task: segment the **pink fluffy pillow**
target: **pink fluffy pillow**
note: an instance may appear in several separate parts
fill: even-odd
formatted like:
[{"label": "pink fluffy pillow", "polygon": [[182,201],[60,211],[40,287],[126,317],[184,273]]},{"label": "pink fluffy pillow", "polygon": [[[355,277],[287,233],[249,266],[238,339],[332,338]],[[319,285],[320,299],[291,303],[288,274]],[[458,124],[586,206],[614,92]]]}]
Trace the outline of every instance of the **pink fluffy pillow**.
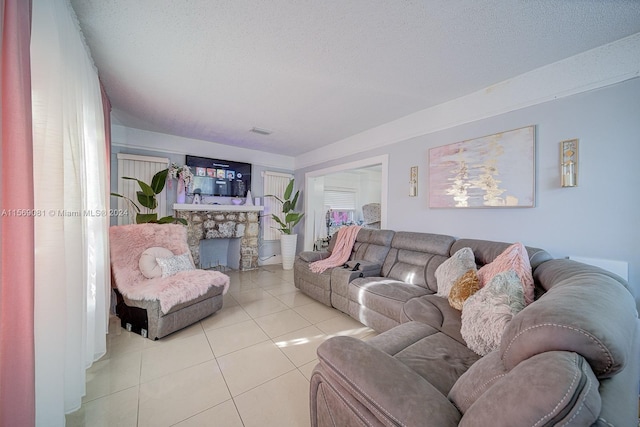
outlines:
[{"label": "pink fluffy pillow", "polygon": [[482,288],[488,283],[498,274],[510,270],[514,270],[522,283],[526,305],[530,304],[534,299],[534,282],[529,257],[526,249],[523,244],[518,242],[510,246],[506,249],[492,262],[481,267],[478,271],[478,277]]}]

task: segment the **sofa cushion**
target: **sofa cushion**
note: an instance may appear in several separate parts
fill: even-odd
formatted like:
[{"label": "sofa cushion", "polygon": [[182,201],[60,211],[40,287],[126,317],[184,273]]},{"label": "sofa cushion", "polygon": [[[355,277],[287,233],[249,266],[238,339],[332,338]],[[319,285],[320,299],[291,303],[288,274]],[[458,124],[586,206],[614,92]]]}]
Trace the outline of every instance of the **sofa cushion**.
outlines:
[{"label": "sofa cushion", "polygon": [[455,239],[451,236],[427,233],[407,232],[397,232],[393,238],[390,250],[383,265],[382,275],[389,278],[414,284],[425,288],[437,293],[437,283],[435,272],[439,266],[449,258],[449,250]]},{"label": "sofa cushion", "polygon": [[463,344],[453,339],[436,328],[417,322],[408,322],[395,327],[368,340],[367,344],[377,348],[396,358],[424,378],[445,396],[461,375],[469,369],[480,357]]},{"label": "sofa cushion", "polygon": [[[592,426],[601,410],[601,401],[598,389],[599,383],[587,362],[576,353],[555,351],[540,354],[524,361],[510,371],[505,370],[496,351],[481,359],[462,375],[453,387],[448,396],[464,414],[460,426],[496,425],[510,426],[521,425],[537,426],[556,425]],[[498,404],[501,410],[495,410]]]},{"label": "sofa cushion", "polygon": [[499,347],[505,326],[510,322],[514,315],[524,308],[524,296],[520,281],[516,273],[510,270],[509,271],[497,274],[489,283],[469,298],[463,305],[461,333],[469,348],[481,355],[485,355]]},{"label": "sofa cushion", "polygon": [[421,322],[410,321],[397,326],[391,331],[384,332],[367,339],[367,344],[375,347],[391,355],[395,355],[407,347],[412,345],[423,338],[435,334],[440,331],[436,328]]},{"label": "sofa cushion", "polygon": [[[424,378],[441,393],[446,396],[459,378],[465,372],[478,360],[479,356],[467,347],[443,333],[439,331],[437,333],[431,334],[406,347],[393,356]],[[401,328],[404,324],[393,329]]]},{"label": "sofa cushion", "polygon": [[476,269],[474,268],[469,270],[458,279],[453,285],[449,293],[448,300],[450,305],[457,310],[462,310],[463,305],[466,300],[480,289],[480,284]]},{"label": "sofa cushion", "polygon": [[482,267],[478,270],[478,275],[481,287],[484,286],[491,281],[493,277],[502,272],[513,270],[518,276],[521,282],[523,288],[526,304],[530,304],[534,299],[534,283],[531,266],[526,249],[522,243],[515,243],[506,249],[492,262]]},{"label": "sofa cushion", "polygon": [[174,255],[172,251],[163,247],[152,247],[143,251],[139,260],[139,267],[140,271],[145,277],[149,279],[158,277],[162,277],[162,270],[156,259],[159,258],[168,258]]},{"label": "sofa cushion", "polygon": [[389,251],[393,237],[395,232],[391,230],[377,230],[360,228],[355,242],[350,260],[362,260],[382,264]]},{"label": "sofa cushion", "polygon": [[438,266],[435,272],[435,276],[437,280],[437,295],[443,297],[447,298],[454,283],[465,274],[469,270],[476,270],[476,266],[473,252],[470,248],[466,247],[459,250],[448,259]]},{"label": "sofa cushion", "polygon": [[331,254],[331,252],[325,251],[304,251],[298,254],[298,258],[308,263],[310,263],[324,259],[328,258]]},{"label": "sofa cushion", "polygon": [[[383,276],[389,279],[408,283],[427,288],[426,267],[435,256],[428,253],[403,249],[400,250],[392,248],[383,266]],[[438,264],[438,265],[446,259],[442,258]]]},{"label": "sofa cushion", "polygon": [[[352,280],[349,285],[349,300],[358,306],[363,306],[395,321],[400,323],[402,311],[404,303],[413,298],[430,293],[430,291],[422,287],[399,281],[378,277],[365,277]],[[355,318],[366,325],[366,319],[355,317]]]},{"label": "sofa cushion", "polygon": [[423,323],[443,332],[464,345],[467,345],[460,332],[461,328],[461,312],[453,308],[446,299],[433,295],[427,295],[412,299],[403,305],[403,313],[401,317],[401,322],[406,323],[412,321]]}]

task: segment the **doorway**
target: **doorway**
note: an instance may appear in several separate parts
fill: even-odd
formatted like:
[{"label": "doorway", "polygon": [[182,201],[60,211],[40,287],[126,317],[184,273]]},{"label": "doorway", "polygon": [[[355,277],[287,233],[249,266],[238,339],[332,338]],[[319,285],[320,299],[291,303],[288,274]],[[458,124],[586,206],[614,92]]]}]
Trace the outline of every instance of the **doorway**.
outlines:
[{"label": "doorway", "polygon": [[313,250],[316,241],[328,235],[326,216],[327,208],[324,203],[325,193],[327,189],[333,192],[355,192],[355,207],[352,219],[357,222],[361,217],[361,206],[368,203],[377,202],[381,204],[381,228],[385,228],[387,223],[388,155],[383,155],[305,173],[305,221],[304,250]]}]

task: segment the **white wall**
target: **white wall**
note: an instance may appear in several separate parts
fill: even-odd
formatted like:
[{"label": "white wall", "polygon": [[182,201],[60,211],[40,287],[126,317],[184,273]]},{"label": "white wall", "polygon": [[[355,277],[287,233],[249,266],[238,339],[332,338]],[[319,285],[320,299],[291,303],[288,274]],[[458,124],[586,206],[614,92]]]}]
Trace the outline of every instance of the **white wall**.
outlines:
[{"label": "white wall", "polygon": [[359,195],[360,207],[360,211],[362,205],[373,203],[381,203],[381,172],[379,169],[375,170],[369,169],[360,174],[360,191]]},{"label": "white wall", "polygon": [[[640,288],[640,166],[640,78],[635,78],[625,82],[548,102],[409,139],[340,159],[296,170],[296,178],[302,179],[307,172],[354,161],[359,158],[389,154],[388,225],[389,229],[442,233],[456,236],[513,242],[518,241],[545,249],[557,258],[573,255],[629,262],[629,281],[639,302]],[[536,204],[535,208],[505,209],[432,209],[428,207],[428,148],[435,147],[529,125],[536,125]],[[559,141],[574,138],[580,139],[579,161],[580,165],[579,187],[561,189],[559,173]],[[408,197],[409,166],[419,165],[419,197]]]}]

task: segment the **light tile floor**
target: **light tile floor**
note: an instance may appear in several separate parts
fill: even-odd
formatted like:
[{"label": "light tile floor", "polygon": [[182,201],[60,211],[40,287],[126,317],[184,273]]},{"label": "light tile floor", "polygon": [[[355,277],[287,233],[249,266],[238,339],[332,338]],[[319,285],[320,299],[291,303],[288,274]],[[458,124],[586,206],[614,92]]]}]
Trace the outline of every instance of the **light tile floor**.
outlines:
[{"label": "light tile floor", "polygon": [[298,291],[293,284],[293,272],[284,270],[279,266],[265,266],[249,272],[227,271],[232,283],[221,310],[208,318],[158,341],[152,341],[122,329],[118,318],[112,316],[107,341],[107,353],[87,371],[86,395],[81,408],[66,417],[67,426],[173,426],[188,427],[215,426],[229,427],[242,426],[309,426],[309,379],[316,362],[316,349],[324,340],[337,335],[349,335],[364,339],[374,336],[375,332],[340,312],[317,302]]}]

